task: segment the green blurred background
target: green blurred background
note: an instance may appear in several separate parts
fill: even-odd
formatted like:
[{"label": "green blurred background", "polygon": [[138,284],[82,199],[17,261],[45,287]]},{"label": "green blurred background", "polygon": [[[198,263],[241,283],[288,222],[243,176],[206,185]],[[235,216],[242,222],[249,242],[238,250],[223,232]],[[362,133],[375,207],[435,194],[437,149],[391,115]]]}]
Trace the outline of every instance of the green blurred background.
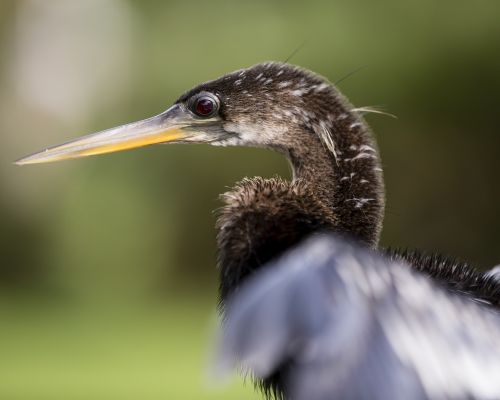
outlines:
[{"label": "green blurred background", "polygon": [[285,160],[274,153],[258,149],[163,146],[64,163],[21,168],[11,165],[15,159],[44,147],[83,134],[150,116],[167,108],[179,94],[199,82],[265,60],[285,60],[302,42],[306,43],[291,61],[320,73],[334,81],[362,66],[367,67],[341,83],[340,88],[358,106],[379,105],[399,117],[367,116],[377,136],[384,162],[388,201],[382,245],[418,247],[453,254],[486,269],[500,262],[500,214],[498,109],[500,105],[500,2],[488,1],[385,0],[381,1],[239,1],[1,0],[0,13],[0,399],[254,399],[259,397],[236,377],[229,386],[218,386],[210,377],[211,346],[216,326],[216,277],[213,209],[221,206],[217,195],[243,176],[289,174]]}]

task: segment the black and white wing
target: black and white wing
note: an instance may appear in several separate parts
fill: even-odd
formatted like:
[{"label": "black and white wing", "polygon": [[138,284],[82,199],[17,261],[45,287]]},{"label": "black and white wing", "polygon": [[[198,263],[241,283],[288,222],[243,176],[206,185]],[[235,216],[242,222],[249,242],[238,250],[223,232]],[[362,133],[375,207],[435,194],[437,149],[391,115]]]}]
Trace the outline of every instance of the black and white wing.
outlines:
[{"label": "black and white wing", "polygon": [[281,368],[284,373],[284,389],[287,398],[298,400],[363,399],[500,399],[500,316],[489,308],[447,291],[401,262],[391,261],[377,253],[333,236],[324,235],[311,238],[253,277],[229,300],[219,350],[219,368],[226,371],[238,366],[250,371],[258,378],[266,378]]}]

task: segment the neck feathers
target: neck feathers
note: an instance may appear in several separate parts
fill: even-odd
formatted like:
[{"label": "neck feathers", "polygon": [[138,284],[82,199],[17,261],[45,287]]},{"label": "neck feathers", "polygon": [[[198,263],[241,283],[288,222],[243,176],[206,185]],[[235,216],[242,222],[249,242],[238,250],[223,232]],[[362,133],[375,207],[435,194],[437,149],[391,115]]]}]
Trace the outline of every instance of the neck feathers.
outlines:
[{"label": "neck feathers", "polygon": [[329,207],[321,202],[301,179],[290,182],[278,178],[266,179],[258,177],[244,180],[237,184],[234,190],[223,195],[226,205],[221,210],[217,221],[218,261],[220,268],[220,295],[222,301],[252,273],[314,232],[332,230],[336,224],[334,215]]},{"label": "neck feathers", "polygon": [[296,139],[286,152],[292,166],[294,179],[306,181],[319,199],[330,207],[336,217],[337,223],[336,229],[352,236],[374,247],[378,244],[382,223],[385,202],[382,172],[377,146],[372,134],[364,121],[358,113],[351,111],[353,107],[332,87],[329,95],[316,98],[313,102],[315,111],[308,114],[315,115],[293,133]]}]

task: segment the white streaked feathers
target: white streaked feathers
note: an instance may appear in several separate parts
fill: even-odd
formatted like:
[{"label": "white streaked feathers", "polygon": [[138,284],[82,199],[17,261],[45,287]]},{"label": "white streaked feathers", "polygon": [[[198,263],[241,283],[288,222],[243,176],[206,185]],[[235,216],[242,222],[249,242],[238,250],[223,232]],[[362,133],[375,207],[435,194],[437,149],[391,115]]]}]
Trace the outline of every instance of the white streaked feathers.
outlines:
[{"label": "white streaked feathers", "polygon": [[360,113],[362,114],[371,113],[385,115],[393,118],[397,118],[397,116],[393,114],[386,112],[375,106],[367,106],[363,107],[359,107],[351,109],[352,112]]},{"label": "white streaked feathers", "polygon": [[324,121],[319,121],[321,122],[317,125],[315,130],[318,135],[327,148],[333,155],[337,163],[338,163],[336,149],[332,134]]},{"label": "white streaked feathers", "polygon": [[500,265],[498,265],[493,268],[485,273],[485,275],[491,277],[500,282]]}]

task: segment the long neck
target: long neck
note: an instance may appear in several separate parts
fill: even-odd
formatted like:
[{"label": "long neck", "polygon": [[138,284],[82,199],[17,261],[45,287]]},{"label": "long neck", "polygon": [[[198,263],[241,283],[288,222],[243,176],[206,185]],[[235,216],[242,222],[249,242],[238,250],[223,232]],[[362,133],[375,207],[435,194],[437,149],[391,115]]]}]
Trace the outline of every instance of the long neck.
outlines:
[{"label": "long neck", "polygon": [[[323,231],[333,231],[348,235],[373,247],[378,244],[384,207],[384,189],[377,148],[368,127],[347,102],[332,88],[330,94],[316,97],[313,108],[295,108],[296,112],[315,116],[302,124],[296,123],[290,125],[280,144],[273,147],[288,157],[293,169],[293,181],[253,179],[243,181],[223,197],[226,204],[218,219],[218,233],[219,263],[221,267],[221,299],[235,289],[246,276],[314,232]],[[291,115],[291,121],[299,122],[298,115]]]},{"label": "long neck", "polygon": [[384,205],[384,198],[382,178],[377,151],[367,127],[356,115],[346,111],[340,112],[332,129],[332,137],[335,143],[335,155],[326,147],[315,132],[305,128],[293,133],[294,139],[285,152],[293,167],[293,183],[278,179],[267,180],[260,178],[245,179],[223,197],[226,205],[222,209],[218,219],[219,264],[221,269],[221,298],[224,299],[250,274],[315,231],[333,231],[349,235],[373,247],[378,244]]},{"label": "long neck", "polygon": [[[384,188],[377,148],[370,131],[362,119],[355,113],[351,111],[352,107],[334,90],[319,107],[318,118],[307,125],[296,124],[278,150],[285,153],[293,167],[293,182],[256,179],[244,180],[232,191],[226,194],[224,199],[226,203],[218,220],[219,262],[221,266],[221,287],[222,299],[250,273],[312,233],[323,230],[333,231],[348,235],[373,247],[378,245],[384,208]],[[332,146],[328,147],[317,126],[327,129]]]},{"label": "long neck", "polygon": [[336,218],[336,230],[346,233],[372,246],[378,245],[385,204],[384,187],[377,146],[367,125],[357,113],[349,111],[352,107],[337,94],[327,106],[331,109],[326,113],[331,116],[327,124],[333,140],[334,151],[327,148],[313,125],[297,131],[294,135],[297,139],[287,152],[293,171],[293,179],[305,181],[318,198],[332,210]]}]

